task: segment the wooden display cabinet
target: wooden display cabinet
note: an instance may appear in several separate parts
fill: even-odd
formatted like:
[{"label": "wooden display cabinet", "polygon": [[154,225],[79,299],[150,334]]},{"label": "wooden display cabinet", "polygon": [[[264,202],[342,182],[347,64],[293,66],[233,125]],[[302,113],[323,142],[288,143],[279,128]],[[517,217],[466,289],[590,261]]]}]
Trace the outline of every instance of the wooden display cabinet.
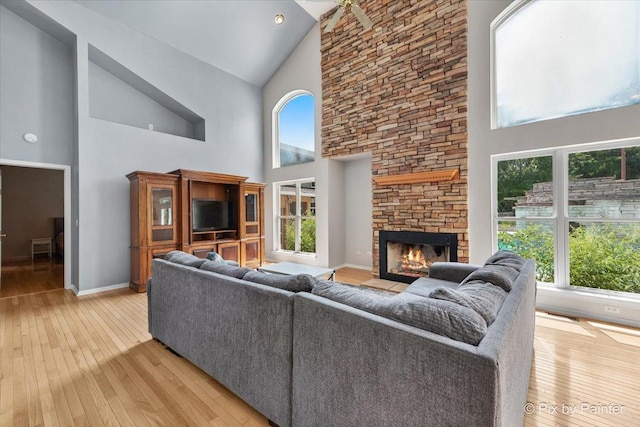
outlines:
[{"label": "wooden display cabinet", "polygon": [[140,292],[145,291],[147,279],[151,276],[152,258],[163,257],[166,253],[177,249],[204,258],[209,252],[216,251],[226,260],[232,260],[255,269],[264,263],[264,184],[246,182],[246,177],[180,169],[166,174],[136,171],[128,175],[131,191],[131,288]]},{"label": "wooden display cabinet", "polygon": [[151,274],[151,259],[160,256],[177,249],[179,236],[178,224],[174,217],[178,209],[178,185],[179,177],[175,175],[136,171],[126,176],[130,181],[130,200],[131,228],[130,232],[131,264],[131,273],[130,288],[138,292],[146,292],[146,283]]},{"label": "wooden display cabinet", "polygon": [[244,220],[241,227],[241,264],[253,268],[260,267],[264,262],[264,243],[265,239],[264,232],[264,184],[246,183],[244,186],[244,196],[242,200],[242,208]]}]

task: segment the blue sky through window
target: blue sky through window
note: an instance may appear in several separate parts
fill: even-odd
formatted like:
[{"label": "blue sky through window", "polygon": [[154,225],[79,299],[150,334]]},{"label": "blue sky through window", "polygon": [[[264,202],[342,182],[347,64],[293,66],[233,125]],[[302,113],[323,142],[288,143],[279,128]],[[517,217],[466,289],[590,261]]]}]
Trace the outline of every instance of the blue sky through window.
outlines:
[{"label": "blue sky through window", "polygon": [[279,143],[290,145],[314,152],[314,134],[315,130],[314,121],[314,96],[305,94],[291,99],[279,112]]}]

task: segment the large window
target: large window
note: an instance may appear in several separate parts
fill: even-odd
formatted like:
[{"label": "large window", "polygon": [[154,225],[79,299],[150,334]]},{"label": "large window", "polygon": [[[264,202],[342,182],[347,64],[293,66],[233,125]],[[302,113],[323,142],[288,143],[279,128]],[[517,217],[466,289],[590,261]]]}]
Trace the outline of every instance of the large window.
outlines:
[{"label": "large window", "polygon": [[538,281],[550,283],[566,288],[593,289],[640,294],[640,141],[635,140],[622,144],[608,144],[579,149],[561,149],[544,152],[534,157],[502,155],[493,159],[496,181],[494,202],[496,245],[499,249],[507,249],[536,260]]},{"label": "large window", "polygon": [[315,132],[314,99],[313,95],[305,91],[295,91],[284,97],[276,106],[273,113],[274,143],[273,167],[276,168],[315,161]]},{"label": "large window", "polygon": [[301,253],[316,253],[316,225],[315,214],[316,210],[315,197],[315,180],[300,180],[275,184],[278,192],[278,211],[275,241],[279,244],[279,250]]},{"label": "large window", "polygon": [[533,0],[520,3],[516,2],[492,23],[492,39],[493,65],[492,88],[493,127],[504,127],[559,117],[640,103],[640,1],[548,1]]}]

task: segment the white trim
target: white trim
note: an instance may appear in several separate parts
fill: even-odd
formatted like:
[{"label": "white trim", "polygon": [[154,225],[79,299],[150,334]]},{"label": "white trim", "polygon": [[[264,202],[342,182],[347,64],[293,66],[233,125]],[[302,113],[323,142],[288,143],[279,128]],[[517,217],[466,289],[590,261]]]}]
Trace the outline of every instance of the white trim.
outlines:
[{"label": "white trim", "polygon": [[[343,268],[352,268],[366,271],[372,273],[372,266],[368,266],[353,264],[346,263],[333,267],[329,267],[335,270],[336,270]],[[372,276],[373,278],[373,273]]]},{"label": "white trim", "polygon": [[7,159],[0,158],[0,165],[24,167],[43,169],[62,170],[64,175],[64,227],[65,231],[64,236],[64,289],[73,289],[71,282],[71,273],[73,264],[71,247],[72,243],[72,235],[76,232],[75,228],[70,227],[72,223],[71,212],[71,166],[67,165],[45,163]]},{"label": "white trim", "polygon": [[72,289],[77,296],[82,296],[87,295],[104,292],[113,290],[125,288],[129,286],[128,282],[124,283],[107,286],[101,287],[80,291],[79,292],[77,288],[74,284]]},{"label": "white trim", "polygon": [[[565,289],[539,284],[536,299],[536,309],[544,311],[594,319],[636,327],[640,327],[640,305],[636,299],[619,296],[600,295],[596,293]],[[619,308],[619,313],[614,314],[605,311],[606,306]]]}]

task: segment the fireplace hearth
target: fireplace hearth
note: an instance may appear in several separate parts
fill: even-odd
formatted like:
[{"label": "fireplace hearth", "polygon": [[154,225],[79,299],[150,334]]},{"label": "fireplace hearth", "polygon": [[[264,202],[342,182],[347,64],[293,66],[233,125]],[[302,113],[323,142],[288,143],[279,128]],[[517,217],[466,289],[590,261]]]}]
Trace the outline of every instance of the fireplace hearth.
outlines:
[{"label": "fireplace hearth", "polygon": [[439,233],[404,231],[380,231],[379,249],[380,259],[380,278],[390,280],[410,283],[421,277],[428,277],[430,265],[435,262],[444,262],[457,261],[457,234],[451,233]]}]

